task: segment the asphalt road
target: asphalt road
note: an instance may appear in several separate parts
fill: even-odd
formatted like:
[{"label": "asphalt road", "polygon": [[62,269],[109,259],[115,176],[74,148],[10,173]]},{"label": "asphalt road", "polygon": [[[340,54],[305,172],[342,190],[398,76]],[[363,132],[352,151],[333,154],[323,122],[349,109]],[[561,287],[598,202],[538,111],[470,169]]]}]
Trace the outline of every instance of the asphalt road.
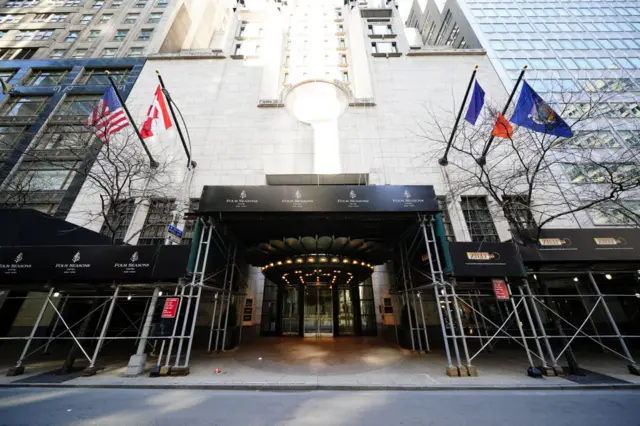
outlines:
[{"label": "asphalt road", "polygon": [[324,425],[404,425],[493,426],[508,425],[527,426],[531,425],[634,426],[640,425],[640,391],[410,391],[406,392],[388,391],[349,392],[345,391],[297,391],[285,392],[239,391],[99,389],[13,389],[0,389],[0,425],[159,425],[182,426],[211,425]]}]

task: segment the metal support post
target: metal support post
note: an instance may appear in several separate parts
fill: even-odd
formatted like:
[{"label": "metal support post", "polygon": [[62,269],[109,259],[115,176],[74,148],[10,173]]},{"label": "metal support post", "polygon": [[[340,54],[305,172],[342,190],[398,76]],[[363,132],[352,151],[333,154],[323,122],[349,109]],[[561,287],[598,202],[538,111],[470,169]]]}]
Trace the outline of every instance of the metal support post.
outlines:
[{"label": "metal support post", "polygon": [[404,255],[403,246],[400,247],[401,261],[401,266],[403,278],[403,283],[407,299],[407,313],[409,322],[410,334],[412,350],[416,349],[413,332],[413,323],[411,317],[411,307],[408,289],[407,282],[405,266],[405,260]]},{"label": "metal support post", "polygon": [[523,340],[523,346],[524,346],[529,363],[529,371],[534,368],[534,364],[528,347],[527,341],[517,309],[517,306],[513,297],[513,294],[509,282],[507,284],[508,291],[510,295],[510,299],[515,317],[521,336]]},{"label": "metal support post", "polygon": [[201,232],[196,259],[195,263],[194,270],[192,277],[192,281],[190,285],[189,296],[183,320],[182,328],[180,336],[174,365],[178,366],[185,334],[190,311],[191,301],[193,294],[193,289],[194,287],[198,269],[200,264],[200,258],[202,250],[202,247],[204,243],[205,233]]},{"label": "metal support post", "polygon": [[[150,303],[151,299],[147,299],[146,303],[145,308],[143,311],[143,317],[147,318],[146,317],[146,315],[150,307]],[[138,331],[138,336],[136,340],[134,342],[134,346],[137,346],[140,339],[140,337],[142,333],[142,329],[141,327]]]},{"label": "metal support post", "polygon": [[[171,357],[172,349],[178,325],[178,322],[180,315],[184,297],[185,287],[186,286],[182,285],[181,290],[177,312],[174,320],[174,324],[171,337],[168,348],[166,356],[165,367],[169,367]],[[173,294],[176,295],[178,290],[177,286]]]},{"label": "metal support post", "polygon": [[[212,351],[211,346],[213,337],[213,333],[215,322],[215,317],[217,309],[218,299],[218,292],[216,292],[214,296],[214,305],[210,329],[209,339],[207,349],[209,353]],[[223,290],[226,285],[228,275],[229,267],[229,258],[231,254],[231,247],[228,248],[225,267],[225,273],[223,281]],[[232,266],[233,269],[233,263]]]},{"label": "metal support post", "polygon": [[417,342],[419,347],[418,348],[421,352],[423,349],[422,340],[421,340],[418,314],[416,304],[417,295],[413,287],[413,279],[412,281],[409,253],[405,245],[404,247],[405,249],[406,260],[405,267],[407,271],[407,275],[409,282],[409,287],[410,287],[413,309],[416,334]]},{"label": "metal support post", "polygon": [[524,305],[525,312],[532,330],[532,335],[533,333],[535,343],[538,351],[538,355],[542,363],[542,366],[546,368],[547,366],[546,360],[543,353],[542,348],[540,344],[538,334],[534,325],[527,301],[522,287],[518,287],[519,292]]},{"label": "metal support post", "polygon": [[451,311],[451,303],[448,297],[446,288],[446,284],[443,284],[441,289],[443,293],[445,304],[445,308],[447,312],[447,316],[449,320],[449,326],[450,330],[457,362],[457,367],[460,368],[462,367],[461,359],[457,340],[457,336],[455,332],[454,322],[453,315]]},{"label": "metal support post", "polygon": [[194,308],[193,319],[189,340],[187,346],[187,351],[186,351],[184,367],[188,367],[194,336],[197,319],[197,316],[202,293],[202,289],[204,282],[204,277],[206,272],[206,268],[209,252],[212,232],[214,227],[212,225],[209,227],[209,231],[207,239],[207,243],[202,264],[202,268],[199,279],[198,291]]},{"label": "metal support post", "polygon": [[[480,301],[479,291],[475,289],[474,293],[476,298],[476,304],[478,308],[478,312],[479,312],[483,327],[483,331],[485,335],[486,336],[488,332],[487,324],[486,323],[485,316],[483,313],[482,308],[482,304]],[[490,345],[488,346],[489,352],[492,352],[493,348],[494,345]]]},{"label": "metal support post", "polygon": [[160,289],[159,287],[155,287],[149,306],[147,313],[138,345],[136,354],[140,355],[144,354],[146,347],[146,342],[150,332],[152,322],[155,309],[159,295]]},{"label": "metal support post", "polygon": [[417,293],[418,301],[420,307],[424,333],[426,346],[426,351],[430,353],[430,346],[428,336],[427,328],[425,319],[424,312],[423,304],[420,292]]},{"label": "metal support post", "polygon": [[551,361],[554,368],[558,367],[557,361],[554,354],[547,336],[545,328],[536,305],[536,301],[534,300],[532,292],[527,280],[524,280],[525,284],[524,286],[528,295],[530,299],[536,321],[540,330],[548,355]]},{"label": "metal support post", "polygon": [[237,252],[237,245],[234,246],[234,251],[232,267],[229,285],[229,290],[227,296],[228,297],[225,318],[223,335],[222,344],[222,350],[224,351],[226,340],[226,336],[228,325],[228,321],[232,291],[233,282],[235,269],[235,263]]},{"label": "metal support post", "polygon": [[451,284],[451,288],[455,311],[458,324],[461,335],[462,343],[465,355],[466,363],[467,367],[471,366],[470,358],[467,344],[461,317],[460,312],[459,305],[457,300],[457,296],[455,290],[456,281],[453,279]]},{"label": "metal support post", "polygon": [[472,298],[471,292],[468,291],[467,294],[469,298],[469,305],[471,308],[472,313],[476,329],[478,332],[479,341],[482,348],[484,345],[482,335],[477,317],[476,311],[476,307],[473,301],[473,296]]},{"label": "metal support post", "polygon": [[[603,343],[601,339],[598,331],[592,316],[589,316],[589,321],[595,332],[596,336],[595,336],[601,346],[602,351],[605,353],[607,352]],[[576,290],[576,291],[580,297],[579,298],[584,309],[586,314],[590,311],[579,288],[579,282],[574,282],[574,286]]]},{"label": "metal support post", "polygon": [[[59,317],[57,315],[51,332],[51,333],[47,342],[44,349],[43,354],[48,354],[48,351],[50,343],[54,340],[53,335],[54,335],[58,325],[59,321]],[[64,313],[64,309],[66,306],[67,300],[68,302],[69,295],[66,295],[61,303],[61,307],[60,309],[61,313]]]},{"label": "metal support post", "polygon": [[117,302],[117,298],[119,293],[120,287],[116,285],[108,311],[103,324],[101,332],[95,347],[93,355],[90,362],[89,369],[94,369],[96,360],[107,332],[114,309]]},{"label": "metal support post", "polygon": [[135,376],[143,373],[145,369],[146,365],[147,356],[145,352],[147,341],[150,331],[155,310],[160,291],[160,287],[155,287],[153,293],[145,319],[137,349],[136,354],[132,355],[129,361],[125,375],[128,376]]},{"label": "metal support post", "polygon": [[628,366],[631,373],[638,375],[638,367],[631,354],[622,335],[621,334],[617,325],[610,311],[606,302],[603,297],[597,284],[591,272],[589,272],[588,275],[591,282],[595,290],[601,301],[608,319],[613,329],[615,334],[619,340],[621,346],[626,357],[632,364]]},{"label": "metal support post", "polygon": [[434,287],[434,291],[436,300],[437,308],[436,308],[439,314],[440,324],[445,346],[445,350],[447,359],[447,367],[453,367],[451,356],[445,324],[445,322],[442,311],[442,304],[439,295],[440,297],[437,283]]},{"label": "metal support post", "polygon": [[28,339],[24,347],[20,357],[16,364],[14,368],[10,369],[7,375],[21,375],[24,371],[24,367],[22,367],[22,363],[27,353],[32,340],[36,333],[48,304],[51,296],[53,294],[54,288],[52,287],[48,293],[45,299],[37,317]]}]

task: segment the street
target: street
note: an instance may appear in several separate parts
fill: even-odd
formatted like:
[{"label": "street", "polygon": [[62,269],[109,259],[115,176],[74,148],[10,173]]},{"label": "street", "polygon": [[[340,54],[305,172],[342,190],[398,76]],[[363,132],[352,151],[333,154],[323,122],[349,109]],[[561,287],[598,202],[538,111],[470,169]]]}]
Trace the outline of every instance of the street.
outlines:
[{"label": "street", "polygon": [[357,392],[337,391],[293,391],[289,392],[243,391],[111,389],[92,389],[8,388],[0,390],[0,425],[204,425],[456,425],[492,426],[503,425],[533,426],[546,425],[563,426],[640,425],[639,391],[614,390],[572,391],[366,391]]}]

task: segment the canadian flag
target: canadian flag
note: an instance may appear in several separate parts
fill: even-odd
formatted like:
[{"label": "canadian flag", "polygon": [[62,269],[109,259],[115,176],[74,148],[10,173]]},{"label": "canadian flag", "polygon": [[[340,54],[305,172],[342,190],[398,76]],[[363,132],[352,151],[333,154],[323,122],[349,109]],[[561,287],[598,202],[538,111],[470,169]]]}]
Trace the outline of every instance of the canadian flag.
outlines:
[{"label": "canadian flag", "polygon": [[147,118],[143,124],[140,132],[143,139],[146,139],[157,135],[154,131],[154,125],[159,121],[163,124],[164,129],[168,129],[173,125],[169,113],[166,100],[160,85],[158,85],[154,96],[154,100],[147,113]]}]

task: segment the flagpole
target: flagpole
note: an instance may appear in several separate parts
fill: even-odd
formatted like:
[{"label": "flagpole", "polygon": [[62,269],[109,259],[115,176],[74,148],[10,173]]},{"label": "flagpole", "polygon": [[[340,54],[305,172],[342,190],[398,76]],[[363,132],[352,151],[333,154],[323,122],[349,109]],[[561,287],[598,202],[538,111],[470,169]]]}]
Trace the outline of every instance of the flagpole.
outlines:
[{"label": "flagpole", "polygon": [[131,115],[111,75],[110,71],[105,71],[105,74],[114,90],[117,97],[120,103],[136,133],[150,161],[150,167],[154,169],[159,167],[159,163],[154,160],[151,153],[145,143],[136,124]]},{"label": "flagpole", "polygon": [[471,88],[477,72],[478,66],[476,65],[473,71],[470,79],[461,105],[453,128],[444,154],[442,158],[438,161],[441,166],[446,166],[448,163],[448,158],[447,160],[448,153],[452,145],[454,136],[456,131],[459,124],[460,119],[466,104],[468,97]]},{"label": "flagpole", "polygon": [[[528,65],[524,65],[522,70],[515,84],[505,105],[502,111],[503,116],[506,114],[518,87],[520,85]],[[495,137],[492,135],[489,140],[482,153],[482,155],[477,161],[478,165],[483,166],[486,164],[486,156]]]},{"label": "flagpole", "polygon": [[188,148],[183,134],[174,110],[172,103],[171,97],[168,90],[167,90],[162,77],[159,70],[155,70],[157,75],[164,94],[167,99],[168,105],[173,118],[176,125],[179,136],[184,149],[187,156],[188,161],[187,166],[188,169],[196,166],[196,162],[191,160],[191,155]]}]

